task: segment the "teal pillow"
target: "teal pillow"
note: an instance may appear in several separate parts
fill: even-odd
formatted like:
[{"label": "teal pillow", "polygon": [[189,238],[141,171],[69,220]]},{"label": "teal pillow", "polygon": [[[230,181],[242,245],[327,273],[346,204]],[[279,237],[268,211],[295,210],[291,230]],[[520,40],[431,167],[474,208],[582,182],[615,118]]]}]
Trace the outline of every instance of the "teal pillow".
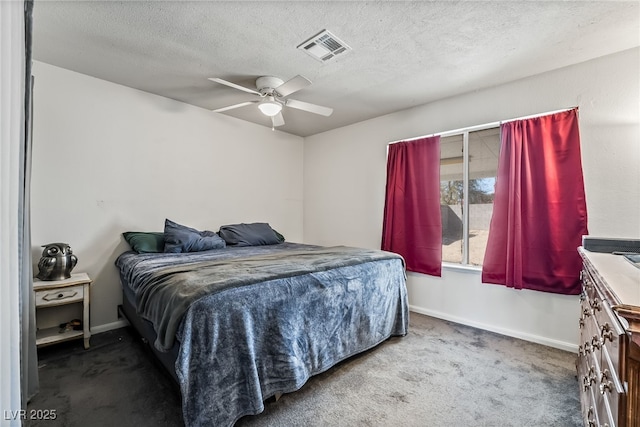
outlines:
[{"label": "teal pillow", "polygon": [[123,235],[126,241],[135,252],[142,253],[162,253],[164,250],[164,232],[125,232]]},{"label": "teal pillow", "polygon": [[273,230],[277,237],[280,242],[284,242],[285,241],[285,237],[276,230],[274,228]]}]

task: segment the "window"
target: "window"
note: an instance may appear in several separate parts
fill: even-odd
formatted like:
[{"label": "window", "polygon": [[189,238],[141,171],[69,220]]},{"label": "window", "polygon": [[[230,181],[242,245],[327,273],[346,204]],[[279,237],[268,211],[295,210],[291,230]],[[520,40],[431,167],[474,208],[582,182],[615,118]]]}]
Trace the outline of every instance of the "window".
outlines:
[{"label": "window", "polygon": [[440,143],[440,194],[442,221],[442,261],[467,265],[479,266],[483,262],[492,212],[500,142],[500,128],[494,125],[488,128],[443,134]]}]

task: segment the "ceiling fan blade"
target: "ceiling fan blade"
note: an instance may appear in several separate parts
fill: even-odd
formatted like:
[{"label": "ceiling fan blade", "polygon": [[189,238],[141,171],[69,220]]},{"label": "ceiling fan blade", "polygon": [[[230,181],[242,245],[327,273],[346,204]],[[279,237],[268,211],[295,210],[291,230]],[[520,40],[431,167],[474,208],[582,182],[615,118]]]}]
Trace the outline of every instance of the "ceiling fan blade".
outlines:
[{"label": "ceiling fan blade", "polygon": [[249,101],[237,104],[236,104],[229,106],[223,107],[216,109],[212,110],[212,112],[222,112],[233,109],[260,102],[258,101]]},{"label": "ceiling fan blade", "polygon": [[280,96],[284,97],[301,89],[307,86],[311,85],[311,81],[300,75],[297,75],[276,88],[274,89]]},{"label": "ceiling fan blade", "polygon": [[285,124],[284,119],[281,112],[280,112],[274,116],[271,117],[273,127],[277,127],[282,126]]},{"label": "ceiling fan blade", "polygon": [[234,83],[218,78],[207,78],[210,80],[230,87],[244,91],[250,93],[258,95],[262,95],[258,91],[238,85]]},{"label": "ceiling fan blade", "polygon": [[301,101],[292,99],[287,99],[285,106],[289,107],[302,110],[321,115],[326,116],[330,116],[334,110],[331,108],[322,106]]}]

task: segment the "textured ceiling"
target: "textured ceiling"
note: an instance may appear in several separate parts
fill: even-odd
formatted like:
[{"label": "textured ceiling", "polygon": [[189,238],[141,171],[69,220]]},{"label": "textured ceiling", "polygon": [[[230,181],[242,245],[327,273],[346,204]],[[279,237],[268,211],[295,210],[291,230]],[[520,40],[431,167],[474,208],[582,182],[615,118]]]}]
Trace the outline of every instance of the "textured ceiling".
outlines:
[{"label": "textured ceiling", "polygon": [[[207,77],[219,77],[254,89],[257,76],[272,75],[286,80],[300,73],[314,83],[289,97],[334,108],[333,116],[325,117],[286,107],[283,112],[286,123],[280,130],[303,137],[458,94],[488,87],[628,49],[640,45],[640,1],[473,1],[465,2],[443,1],[256,1],[57,1],[35,0],[33,59],[208,109],[213,109],[254,99],[253,95],[209,81]],[[352,47],[353,51],[331,62],[320,63],[295,47],[324,28]],[[222,113],[249,121],[270,127],[270,120],[261,114],[254,104]]]}]

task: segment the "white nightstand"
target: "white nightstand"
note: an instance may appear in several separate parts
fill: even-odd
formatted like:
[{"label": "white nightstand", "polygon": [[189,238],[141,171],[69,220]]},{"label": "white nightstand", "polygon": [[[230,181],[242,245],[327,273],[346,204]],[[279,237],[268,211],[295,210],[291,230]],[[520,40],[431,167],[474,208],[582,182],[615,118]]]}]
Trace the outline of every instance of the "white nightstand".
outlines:
[{"label": "white nightstand", "polygon": [[53,344],[59,342],[73,339],[84,338],[84,345],[85,349],[89,348],[89,340],[91,335],[89,324],[89,285],[93,282],[86,273],[74,273],[68,279],[53,281],[44,281],[34,278],[33,285],[33,289],[35,293],[35,302],[36,310],[47,307],[52,307],[70,304],[82,304],[83,308],[83,330],[66,330],[61,332],[59,327],[54,327],[43,329],[38,329],[36,333],[36,341],[37,347]]}]

